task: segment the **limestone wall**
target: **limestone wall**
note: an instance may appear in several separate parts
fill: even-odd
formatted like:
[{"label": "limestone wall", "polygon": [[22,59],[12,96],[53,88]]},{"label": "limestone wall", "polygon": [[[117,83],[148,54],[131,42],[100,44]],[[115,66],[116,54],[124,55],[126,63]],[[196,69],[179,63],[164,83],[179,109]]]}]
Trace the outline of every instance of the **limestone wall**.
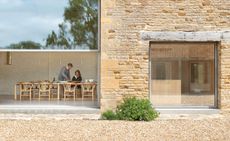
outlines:
[{"label": "limestone wall", "polygon": [[222,41],[219,50],[219,83],[219,87],[218,91],[219,91],[218,99],[219,107],[223,109],[230,109],[230,41]]},{"label": "limestone wall", "polygon": [[[193,39],[194,38],[200,42],[203,37],[210,41],[214,41],[205,32],[219,31],[223,32],[230,31],[230,0],[101,0],[101,109],[102,111],[109,108],[114,108],[121,99],[125,96],[135,95],[135,96],[149,98],[149,43],[152,39],[146,40],[142,39],[142,33],[147,31],[152,32],[172,32],[177,34],[168,37],[173,42],[174,37],[177,39],[178,32],[197,32],[202,31],[204,32],[203,36],[189,36]],[[226,38],[219,38],[220,45],[219,50],[219,69],[219,108],[230,108],[230,59],[229,61],[230,49],[229,34],[220,34]],[[160,41],[162,37],[153,38],[154,41]],[[215,34],[211,35],[216,39]]]}]

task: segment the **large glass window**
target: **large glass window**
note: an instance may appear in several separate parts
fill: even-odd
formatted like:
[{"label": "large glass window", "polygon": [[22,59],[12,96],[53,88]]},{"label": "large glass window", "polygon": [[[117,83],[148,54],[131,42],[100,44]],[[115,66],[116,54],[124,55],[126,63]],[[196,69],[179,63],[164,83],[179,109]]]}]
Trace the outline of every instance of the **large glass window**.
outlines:
[{"label": "large glass window", "polygon": [[215,87],[214,82],[215,69],[214,62],[214,48],[215,48],[213,43],[152,43],[151,46],[151,90],[151,100],[154,105],[181,105],[210,106],[214,106],[214,91]]},{"label": "large glass window", "polygon": [[[97,107],[99,103],[99,93],[98,70],[99,66],[98,61],[99,54],[98,45],[98,16],[99,0],[0,0],[0,84],[0,106],[14,104],[16,108],[21,105],[27,107],[45,105],[57,107],[61,109],[66,107],[71,109],[80,106],[84,106]],[[73,86],[71,83],[75,83]]]},{"label": "large glass window", "polygon": [[[11,54],[10,65],[8,59],[8,52],[0,52],[0,107],[5,108],[4,105],[15,105],[12,107],[19,108],[30,108],[34,106],[39,110],[40,106],[47,110],[43,107],[54,108],[52,109],[58,108],[68,110],[72,108],[74,110],[78,110],[79,106],[88,107],[98,107],[99,96],[98,89],[99,85],[98,78],[98,54],[95,50],[95,52],[12,52]],[[62,78],[58,77],[63,75],[62,69],[68,67],[68,63],[72,63],[72,68],[68,71],[70,76],[69,79]],[[63,74],[68,77],[67,74]],[[71,84],[71,87],[67,86]],[[24,112],[23,110],[21,111],[18,112]]]},{"label": "large glass window", "polygon": [[0,25],[0,50],[23,50],[27,49],[40,50],[97,50],[98,46],[98,0],[0,0],[0,16],[1,20]]}]

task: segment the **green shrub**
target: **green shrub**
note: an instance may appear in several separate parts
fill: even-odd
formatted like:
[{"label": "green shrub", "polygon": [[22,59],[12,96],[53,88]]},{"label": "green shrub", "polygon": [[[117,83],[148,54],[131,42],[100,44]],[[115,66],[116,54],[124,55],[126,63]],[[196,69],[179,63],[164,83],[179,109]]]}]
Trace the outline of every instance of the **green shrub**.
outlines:
[{"label": "green shrub", "polygon": [[101,119],[106,120],[116,120],[117,118],[116,113],[111,110],[107,110],[106,112],[102,113]]},{"label": "green shrub", "polygon": [[153,120],[158,117],[159,113],[155,111],[151,104],[151,102],[147,99],[138,99],[134,97],[130,98],[125,98],[123,103],[117,107],[116,112],[117,118],[121,120],[141,121],[148,121]]}]

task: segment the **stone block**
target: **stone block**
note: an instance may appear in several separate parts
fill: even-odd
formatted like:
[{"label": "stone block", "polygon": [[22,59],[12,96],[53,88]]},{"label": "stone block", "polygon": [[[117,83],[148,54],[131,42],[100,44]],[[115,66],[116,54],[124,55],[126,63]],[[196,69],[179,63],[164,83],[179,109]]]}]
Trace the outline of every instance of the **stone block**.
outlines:
[{"label": "stone block", "polygon": [[[223,32],[223,34],[222,34],[222,40],[230,42],[230,31],[225,31],[225,32]],[[228,44],[229,45],[229,48],[230,48],[230,43]],[[229,50],[230,50],[230,49]]]},{"label": "stone block", "polygon": [[101,89],[118,89],[119,87],[119,80],[114,78],[102,78],[101,83]]},{"label": "stone block", "polygon": [[101,106],[100,111],[103,112],[105,112],[107,110],[112,110],[110,109],[115,110],[117,106],[117,102],[116,99],[102,99],[100,100]]},{"label": "stone block", "polygon": [[210,6],[211,3],[210,0],[202,0],[202,5],[205,6]]}]

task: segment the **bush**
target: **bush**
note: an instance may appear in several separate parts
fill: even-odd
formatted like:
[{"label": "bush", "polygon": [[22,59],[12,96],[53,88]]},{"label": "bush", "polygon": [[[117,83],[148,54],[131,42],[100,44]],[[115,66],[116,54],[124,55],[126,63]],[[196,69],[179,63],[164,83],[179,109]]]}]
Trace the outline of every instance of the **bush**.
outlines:
[{"label": "bush", "polygon": [[102,114],[101,119],[106,120],[116,120],[117,119],[116,112],[115,114],[112,110],[108,110]]},{"label": "bush", "polygon": [[159,112],[155,111],[151,104],[151,102],[147,99],[138,99],[135,97],[131,97],[133,98],[126,98],[125,97],[124,102],[117,106],[116,112],[114,112],[111,110],[109,110],[103,113],[102,115],[102,119],[113,120],[117,119],[122,120],[140,121],[148,121],[153,120],[159,116]]},{"label": "bush", "polygon": [[159,113],[155,111],[153,107],[151,106],[151,102],[147,99],[138,99],[134,97],[130,98],[126,98],[122,104],[118,106],[116,112],[118,119],[124,120],[128,120],[137,121],[135,120],[144,121],[148,121],[153,120],[158,117]]}]

